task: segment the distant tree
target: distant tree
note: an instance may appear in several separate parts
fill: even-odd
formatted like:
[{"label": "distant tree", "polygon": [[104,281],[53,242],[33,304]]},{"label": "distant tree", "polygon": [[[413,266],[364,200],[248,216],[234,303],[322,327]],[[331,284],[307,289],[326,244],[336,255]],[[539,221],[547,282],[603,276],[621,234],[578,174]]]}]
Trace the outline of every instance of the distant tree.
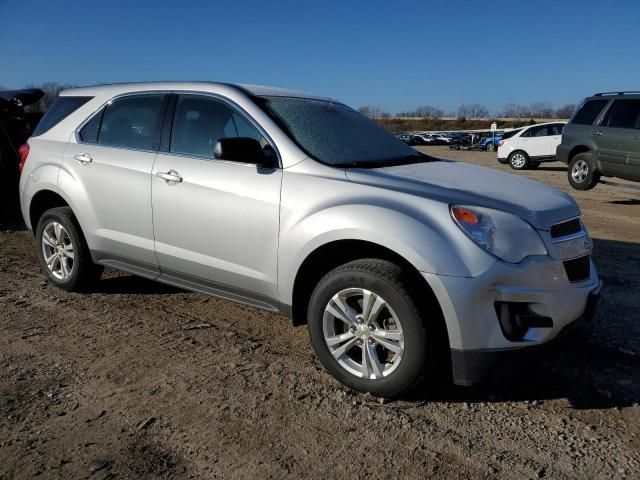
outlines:
[{"label": "distant tree", "polygon": [[418,117],[429,118],[436,119],[444,116],[444,112],[440,109],[436,107],[430,105],[418,106],[415,111],[413,116]]},{"label": "distant tree", "polygon": [[535,118],[549,118],[553,117],[555,112],[552,106],[547,102],[535,102],[530,105],[531,116]]},{"label": "distant tree", "polygon": [[367,106],[363,106],[358,109],[359,112],[364,115],[371,119],[387,118],[391,117],[390,113],[382,109],[381,107],[373,105],[369,105]]},{"label": "distant tree", "polygon": [[25,87],[28,88],[39,88],[44,92],[44,96],[36,103],[26,107],[26,111],[37,112],[46,112],[53,103],[60,92],[65,89],[73,88],[73,85],[67,84],[59,84],[56,82],[46,82],[40,85],[30,84]]},{"label": "distant tree", "polygon": [[458,108],[457,117],[461,119],[464,118],[485,118],[489,116],[489,111],[484,105],[475,103],[473,104],[463,104]]},{"label": "distant tree", "polygon": [[520,104],[512,103],[508,103],[504,108],[502,112],[502,116],[508,118],[519,118],[517,119],[527,118],[531,117],[531,112],[529,107]]},{"label": "distant tree", "polygon": [[561,119],[567,119],[572,117],[575,112],[577,108],[577,104],[570,103],[558,108],[555,112],[555,117]]}]

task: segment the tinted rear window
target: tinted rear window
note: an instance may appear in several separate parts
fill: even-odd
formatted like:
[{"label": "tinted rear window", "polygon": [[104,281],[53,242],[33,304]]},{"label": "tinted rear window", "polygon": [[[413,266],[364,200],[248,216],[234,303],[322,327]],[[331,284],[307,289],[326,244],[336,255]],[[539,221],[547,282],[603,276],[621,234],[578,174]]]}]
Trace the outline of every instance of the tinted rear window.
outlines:
[{"label": "tinted rear window", "polygon": [[620,128],[635,129],[640,129],[640,100],[616,100],[608,111],[603,122],[603,125]]},{"label": "tinted rear window", "polygon": [[597,100],[592,100],[585,102],[582,106],[574,116],[571,123],[583,125],[592,125],[602,110],[604,106],[608,103],[608,99],[601,99]]},{"label": "tinted rear window", "polygon": [[507,132],[505,132],[502,137],[503,141],[504,140],[508,139],[518,134],[523,129],[516,129],[518,130],[514,130]]},{"label": "tinted rear window", "polygon": [[49,130],[73,112],[93,98],[94,97],[67,96],[63,96],[57,98],[52,106],[47,111],[36,127],[31,136],[39,136]]}]

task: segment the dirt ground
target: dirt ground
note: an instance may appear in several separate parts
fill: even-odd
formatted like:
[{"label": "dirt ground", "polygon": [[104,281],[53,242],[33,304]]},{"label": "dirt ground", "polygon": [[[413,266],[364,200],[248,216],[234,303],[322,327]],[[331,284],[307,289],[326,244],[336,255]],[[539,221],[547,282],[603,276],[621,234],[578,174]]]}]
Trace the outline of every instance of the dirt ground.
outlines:
[{"label": "dirt ground", "polygon": [[[602,185],[587,193],[570,191],[563,166],[552,162],[535,171],[520,173],[570,192],[579,202],[596,245],[595,261],[606,286],[594,323],[584,326],[511,380],[475,389],[451,388],[425,392],[416,398],[384,403],[341,387],[324,371],[314,357],[304,327],[295,328],[283,317],[176,289],[108,270],[95,290],[87,294],[64,293],[45,282],[38,270],[31,235],[17,226],[0,229],[0,479],[40,477],[45,478],[306,478],[326,480],[332,478],[640,478],[640,194]],[[495,162],[495,154],[480,152],[452,152],[442,147],[429,147],[428,153],[511,171]],[[209,328],[183,329],[207,323]]]}]

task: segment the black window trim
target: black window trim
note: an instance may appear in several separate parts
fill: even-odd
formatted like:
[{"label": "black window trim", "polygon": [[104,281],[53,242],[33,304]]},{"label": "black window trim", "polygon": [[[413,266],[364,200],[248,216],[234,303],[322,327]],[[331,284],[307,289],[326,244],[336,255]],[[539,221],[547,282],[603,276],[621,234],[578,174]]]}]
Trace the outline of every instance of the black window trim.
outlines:
[{"label": "black window trim", "polygon": [[[165,90],[146,90],[142,91],[128,92],[111,97],[92,112],[75,130],[74,135],[76,143],[83,145],[90,145],[108,148],[114,148],[127,150],[154,153],[158,153],[161,139],[161,133],[165,114],[169,102],[169,98],[172,92]],[[91,142],[83,141],[80,137],[80,132],[84,127],[88,123],[97,115],[104,116],[104,112],[107,106],[119,99],[132,96],[151,95],[160,95],[164,96],[160,114],[161,121],[159,126],[154,133],[152,147],[152,149],[143,149],[126,146],[108,145],[104,145],[97,142]],[[102,119],[101,117],[99,128],[100,129],[102,125]]]},{"label": "black window trim", "polygon": [[269,169],[282,169],[283,164],[280,153],[275,143],[271,137],[259,123],[244,109],[239,105],[228,98],[213,92],[190,90],[175,90],[171,92],[172,100],[169,101],[169,107],[166,111],[164,117],[160,142],[160,148],[158,154],[183,157],[214,162],[222,162],[244,166],[254,166],[253,164],[214,158],[208,156],[173,152],[170,151],[171,133],[173,126],[173,122],[178,98],[182,95],[208,97],[224,103],[246,120],[249,123],[264,137],[275,152],[278,160],[278,166],[275,165]]}]

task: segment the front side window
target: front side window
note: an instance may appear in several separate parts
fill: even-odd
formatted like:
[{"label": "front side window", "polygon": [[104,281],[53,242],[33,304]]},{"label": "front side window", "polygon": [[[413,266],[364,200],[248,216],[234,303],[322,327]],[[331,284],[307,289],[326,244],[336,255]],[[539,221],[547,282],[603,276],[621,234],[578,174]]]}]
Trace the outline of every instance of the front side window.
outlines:
[{"label": "front side window", "polygon": [[[160,94],[146,94],[119,98],[108,104],[103,113],[98,133],[97,143],[102,145],[123,147],[146,150],[154,150],[161,122],[161,117],[164,95]],[[90,140],[96,125],[98,114],[84,127],[80,134],[82,139],[85,135]]]},{"label": "front side window", "polygon": [[550,130],[550,135],[562,135],[565,124],[554,124],[549,126]]},{"label": "front side window", "polygon": [[535,127],[531,129],[531,136],[534,137],[542,137],[550,135],[549,130],[549,126],[547,125],[542,125],[544,126]]},{"label": "front side window", "polygon": [[181,95],[176,104],[171,133],[170,152],[205,157],[214,158],[214,147],[221,138],[249,137],[259,141],[264,148],[267,143],[260,133],[253,125],[227,104],[219,100],[209,97],[193,95]]},{"label": "front side window", "polygon": [[640,100],[616,100],[609,109],[603,121],[603,125],[616,128],[640,129]]},{"label": "front side window", "polygon": [[430,161],[434,159],[421,154],[358,112],[342,104],[324,100],[290,97],[265,96],[253,98],[257,104],[310,156],[323,163],[334,166],[372,168],[419,161]]},{"label": "front side window", "polygon": [[595,121],[604,107],[608,103],[608,99],[600,99],[596,100],[590,100],[584,103],[576,113],[570,123],[582,125],[592,125]]}]

